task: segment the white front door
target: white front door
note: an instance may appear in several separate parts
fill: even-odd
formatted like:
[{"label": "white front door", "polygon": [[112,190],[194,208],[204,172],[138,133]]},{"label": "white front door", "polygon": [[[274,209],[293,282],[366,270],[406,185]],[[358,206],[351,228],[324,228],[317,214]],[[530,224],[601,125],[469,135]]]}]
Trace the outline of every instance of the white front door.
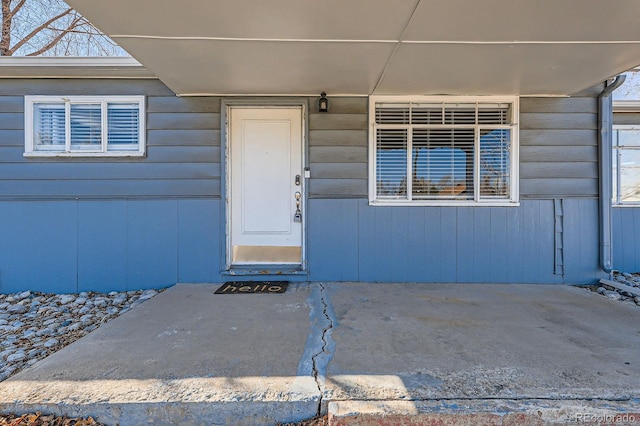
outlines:
[{"label": "white front door", "polygon": [[271,107],[267,108],[231,107],[229,113],[229,190],[229,237],[228,258],[233,265],[262,264],[302,264],[302,219],[303,199],[302,140],[302,107]]}]

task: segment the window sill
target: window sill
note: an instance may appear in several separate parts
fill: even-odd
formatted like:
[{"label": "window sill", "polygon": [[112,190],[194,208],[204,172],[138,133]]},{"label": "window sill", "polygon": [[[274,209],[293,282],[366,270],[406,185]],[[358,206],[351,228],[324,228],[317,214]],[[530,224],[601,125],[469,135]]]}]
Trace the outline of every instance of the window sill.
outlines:
[{"label": "window sill", "polygon": [[369,200],[369,205],[383,207],[397,207],[401,206],[408,207],[519,207],[520,203],[517,201],[484,202],[462,201],[391,201]]},{"label": "window sill", "polygon": [[615,208],[640,208],[640,203],[634,203],[636,204],[628,203],[626,204],[612,204],[612,207]]},{"label": "window sill", "polygon": [[91,158],[103,158],[126,157],[145,157],[145,152],[133,151],[109,152],[61,152],[43,151],[41,152],[26,152],[22,154],[26,158]]}]

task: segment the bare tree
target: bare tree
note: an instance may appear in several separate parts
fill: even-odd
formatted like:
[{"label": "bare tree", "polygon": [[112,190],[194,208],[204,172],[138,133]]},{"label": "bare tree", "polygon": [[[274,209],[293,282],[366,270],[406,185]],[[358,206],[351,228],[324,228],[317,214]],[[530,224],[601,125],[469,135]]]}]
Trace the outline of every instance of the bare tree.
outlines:
[{"label": "bare tree", "polygon": [[127,55],[124,51],[83,17],[61,0],[0,0],[2,13],[2,26],[0,42],[0,56],[118,56]]}]

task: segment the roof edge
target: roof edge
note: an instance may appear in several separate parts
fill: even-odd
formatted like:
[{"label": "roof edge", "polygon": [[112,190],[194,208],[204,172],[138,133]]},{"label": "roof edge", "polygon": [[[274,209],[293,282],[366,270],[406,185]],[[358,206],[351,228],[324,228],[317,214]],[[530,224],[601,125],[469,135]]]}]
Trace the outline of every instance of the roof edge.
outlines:
[{"label": "roof edge", "polygon": [[158,78],[135,59],[131,57],[0,57],[0,78]]}]

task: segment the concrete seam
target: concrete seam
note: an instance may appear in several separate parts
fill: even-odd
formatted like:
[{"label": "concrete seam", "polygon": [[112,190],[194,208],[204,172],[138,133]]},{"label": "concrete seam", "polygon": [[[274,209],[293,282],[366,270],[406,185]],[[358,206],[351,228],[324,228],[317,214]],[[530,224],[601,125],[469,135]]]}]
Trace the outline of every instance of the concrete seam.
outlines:
[{"label": "concrete seam", "polygon": [[322,313],[328,322],[327,326],[323,328],[321,336],[322,344],[320,351],[311,356],[312,362],[313,376],[319,391],[319,396],[317,412],[318,417],[322,414],[322,407],[324,391],[325,375],[320,373],[318,357],[325,354],[327,357],[327,365],[331,355],[332,355],[329,349],[329,332],[333,329],[334,323],[328,312],[329,306],[326,297],[325,287],[322,283],[318,283],[320,290],[320,301],[322,304]]}]

